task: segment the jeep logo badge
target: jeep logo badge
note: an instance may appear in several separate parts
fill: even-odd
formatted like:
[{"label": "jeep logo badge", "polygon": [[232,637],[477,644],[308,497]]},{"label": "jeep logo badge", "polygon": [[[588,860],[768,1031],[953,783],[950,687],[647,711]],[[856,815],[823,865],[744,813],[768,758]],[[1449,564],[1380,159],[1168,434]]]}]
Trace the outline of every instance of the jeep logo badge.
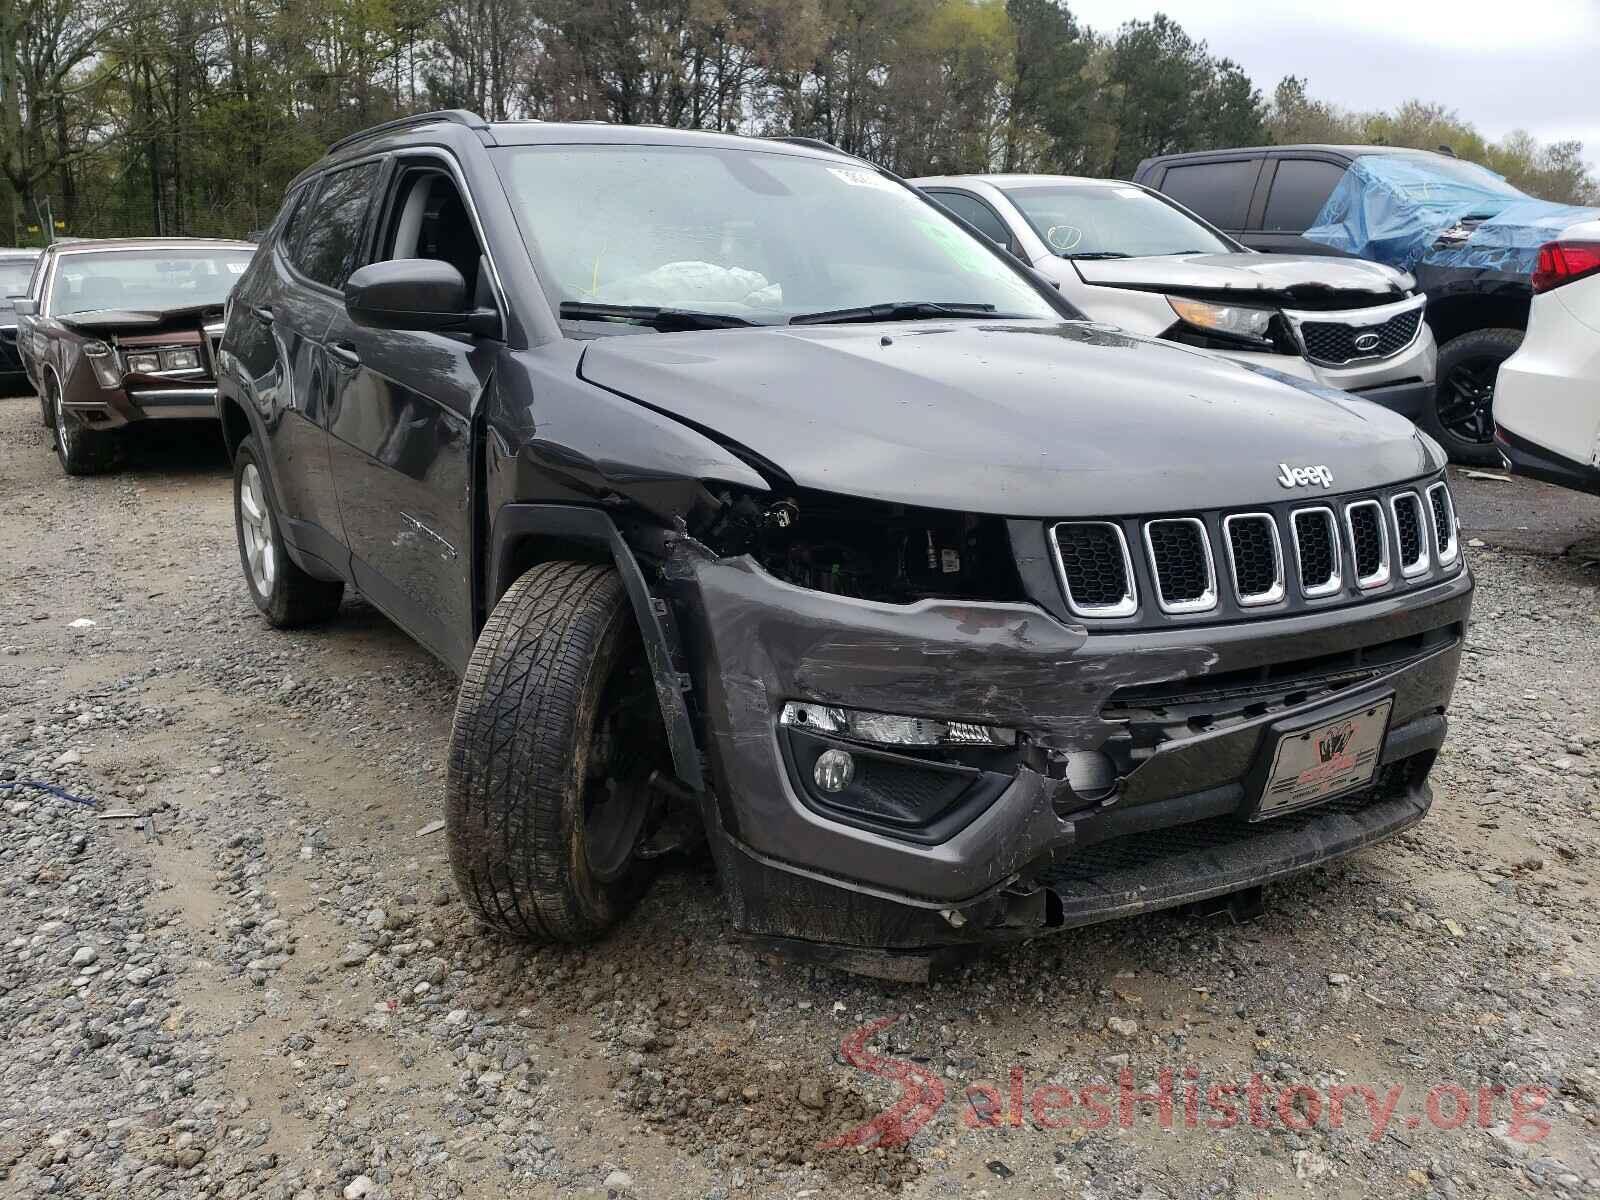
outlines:
[{"label": "jeep logo badge", "polygon": [[1330,469],[1324,465],[1293,467],[1280,462],[1277,480],[1285,489],[1308,486],[1314,483],[1319,484],[1326,489],[1333,485],[1333,475]]},{"label": "jeep logo badge", "polygon": [[1369,331],[1355,337],[1353,343],[1355,349],[1364,353],[1369,353],[1378,349],[1381,340],[1377,332]]}]

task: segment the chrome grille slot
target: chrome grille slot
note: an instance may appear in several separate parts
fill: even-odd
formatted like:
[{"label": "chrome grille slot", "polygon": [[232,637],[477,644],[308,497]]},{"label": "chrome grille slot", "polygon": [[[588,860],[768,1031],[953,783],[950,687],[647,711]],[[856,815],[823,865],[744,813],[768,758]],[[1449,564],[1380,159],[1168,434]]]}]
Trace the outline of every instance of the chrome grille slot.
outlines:
[{"label": "chrome grille slot", "polygon": [[1414,491],[1394,495],[1390,501],[1395,520],[1398,562],[1402,576],[1409,578],[1426,571],[1429,564],[1428,545],[1424,524],[1421,498]]},{"label": "chrome grille slot", "polygon": [[1389,537],[1381,506],[1376,500],[1363,500],[1347,505],[1345,511],[1346,529],[1349,536],[1357,583],[1362,589],[1376,588],[1387,583],[1391,577]]},{"label": "chrome grille slot", "polygon": [[1301,595],[1312,599],[1331,595],[1340,591],[1342,585],[1339,542],[1335,515],[1329,507],[1315,507],[1295,511],[1292,516],[1297,568],[1300,579]]},{"label": "chrome grille slot", "polygon": [[1252,606],[1271,604],[1280,601],[1285,594],[1283,558],[1276,523],[1268,513],[1230,514],[1223,522],[1225,541],[1236,595],[1241,605]]},{"label": "chrome grille slot", "polygon": [[1215,568],[1209,541],[1204,524],[1197,518],[1181,517],[1153,520],[1144,525],[1144,538],[1160,606],[1166,613],[1190,613],[1207,611],[1215,607],[1217,600]]},{"label": "chrome grille slot", "polygon": [[1057,568],[1071,611],[1077,616],[1099,618],[1130,616],[1137,610],[1137,594],[1126,540],[1120,527],[1112,522],[1060,522],[1050,531]]},{"label": "chrome grille slot", "polygon": [[1433,528],[1435,553],[1440,566],[1447,566],[1454,563],[1459,554],[1453,501],[1445,483],[1436,483],[1427,489]]}]

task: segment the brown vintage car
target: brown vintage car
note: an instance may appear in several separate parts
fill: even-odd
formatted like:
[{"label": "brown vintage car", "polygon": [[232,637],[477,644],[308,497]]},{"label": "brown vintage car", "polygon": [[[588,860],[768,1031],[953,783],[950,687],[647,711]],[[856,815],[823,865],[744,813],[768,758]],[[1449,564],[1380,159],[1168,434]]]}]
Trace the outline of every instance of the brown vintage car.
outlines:
[{"label": "brown vintage car", "polygon": [[25,295],[13,300],[18,320],[17,344],[24,369],[40,399],[44,423],[54,431],[54,447],[64,469],[72,475],[101,471],[117,460],[118,433],[132,423],[151,420],[215,419],[215,346],[222,329],[224,303],[255,252],[252,243],[202,239],[114,239],[56,243],[40,254]]}]

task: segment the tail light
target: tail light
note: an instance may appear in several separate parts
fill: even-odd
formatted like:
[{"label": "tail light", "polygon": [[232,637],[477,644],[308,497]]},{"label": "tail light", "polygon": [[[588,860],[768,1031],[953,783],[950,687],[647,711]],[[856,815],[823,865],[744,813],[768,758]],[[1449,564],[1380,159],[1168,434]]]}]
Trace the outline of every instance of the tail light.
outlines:
[{"label": "tail light", "polygon": [[1600,242],[1584,241],[1580,242],[1550,242],[1540,247],[1536,267],[1530,279],[1534,293],[1543,293],[1600,271]]}]

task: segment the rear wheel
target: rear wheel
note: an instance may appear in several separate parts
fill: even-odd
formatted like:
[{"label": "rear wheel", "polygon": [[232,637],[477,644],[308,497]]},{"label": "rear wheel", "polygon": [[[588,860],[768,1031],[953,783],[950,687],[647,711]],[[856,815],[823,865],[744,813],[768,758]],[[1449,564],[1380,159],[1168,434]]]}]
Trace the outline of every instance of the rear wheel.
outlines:
[{"label": "rear wheel", "polygon": [[312,577],[291,560],[285,550],[259,460],[259,452],[252,438],[246,438],[236,450],[234,466],[234,500],[236,531],[242,567],[254,603],[274,627],[289,628],[330,619],[339,609],[344,587],[343,582],[330,582]]},{"label": "rear wheel", "polygon": [[1446,342],[1438,353],[1436,391],[1432,405],[1423,411],[1418,423],[1443,446],[1454,462],[1488,466],[1499,461],[1493,443],[1493,400],[1499,366],[1515,352],[1525,336],[1517,329],[1489,328],[1470,331]]},{"label": "rear wheel", "polygon": [[513,936],[541,942],[584,942],[601,935],[630,911],[650,879],[650,863],[636,853],[653,818],[651,775],[669,762],[651,675],[621,579],[611,566],[554,561],[534,567],[513,584],[492,612],[473,653],[460,692],[452,733],[447,786],[447,833],[453,874],[468,906],[483,923]]},{"label": "rear wheel", "polygon": [[65,409],[61,389],[53,377],[47,377],[45,401],[48,406],[53,448],[63,469],[68,475],[79,476],[100,473],[112,466],[115,460],[116,445],[114,434],[87,429],[79,418]]}]

